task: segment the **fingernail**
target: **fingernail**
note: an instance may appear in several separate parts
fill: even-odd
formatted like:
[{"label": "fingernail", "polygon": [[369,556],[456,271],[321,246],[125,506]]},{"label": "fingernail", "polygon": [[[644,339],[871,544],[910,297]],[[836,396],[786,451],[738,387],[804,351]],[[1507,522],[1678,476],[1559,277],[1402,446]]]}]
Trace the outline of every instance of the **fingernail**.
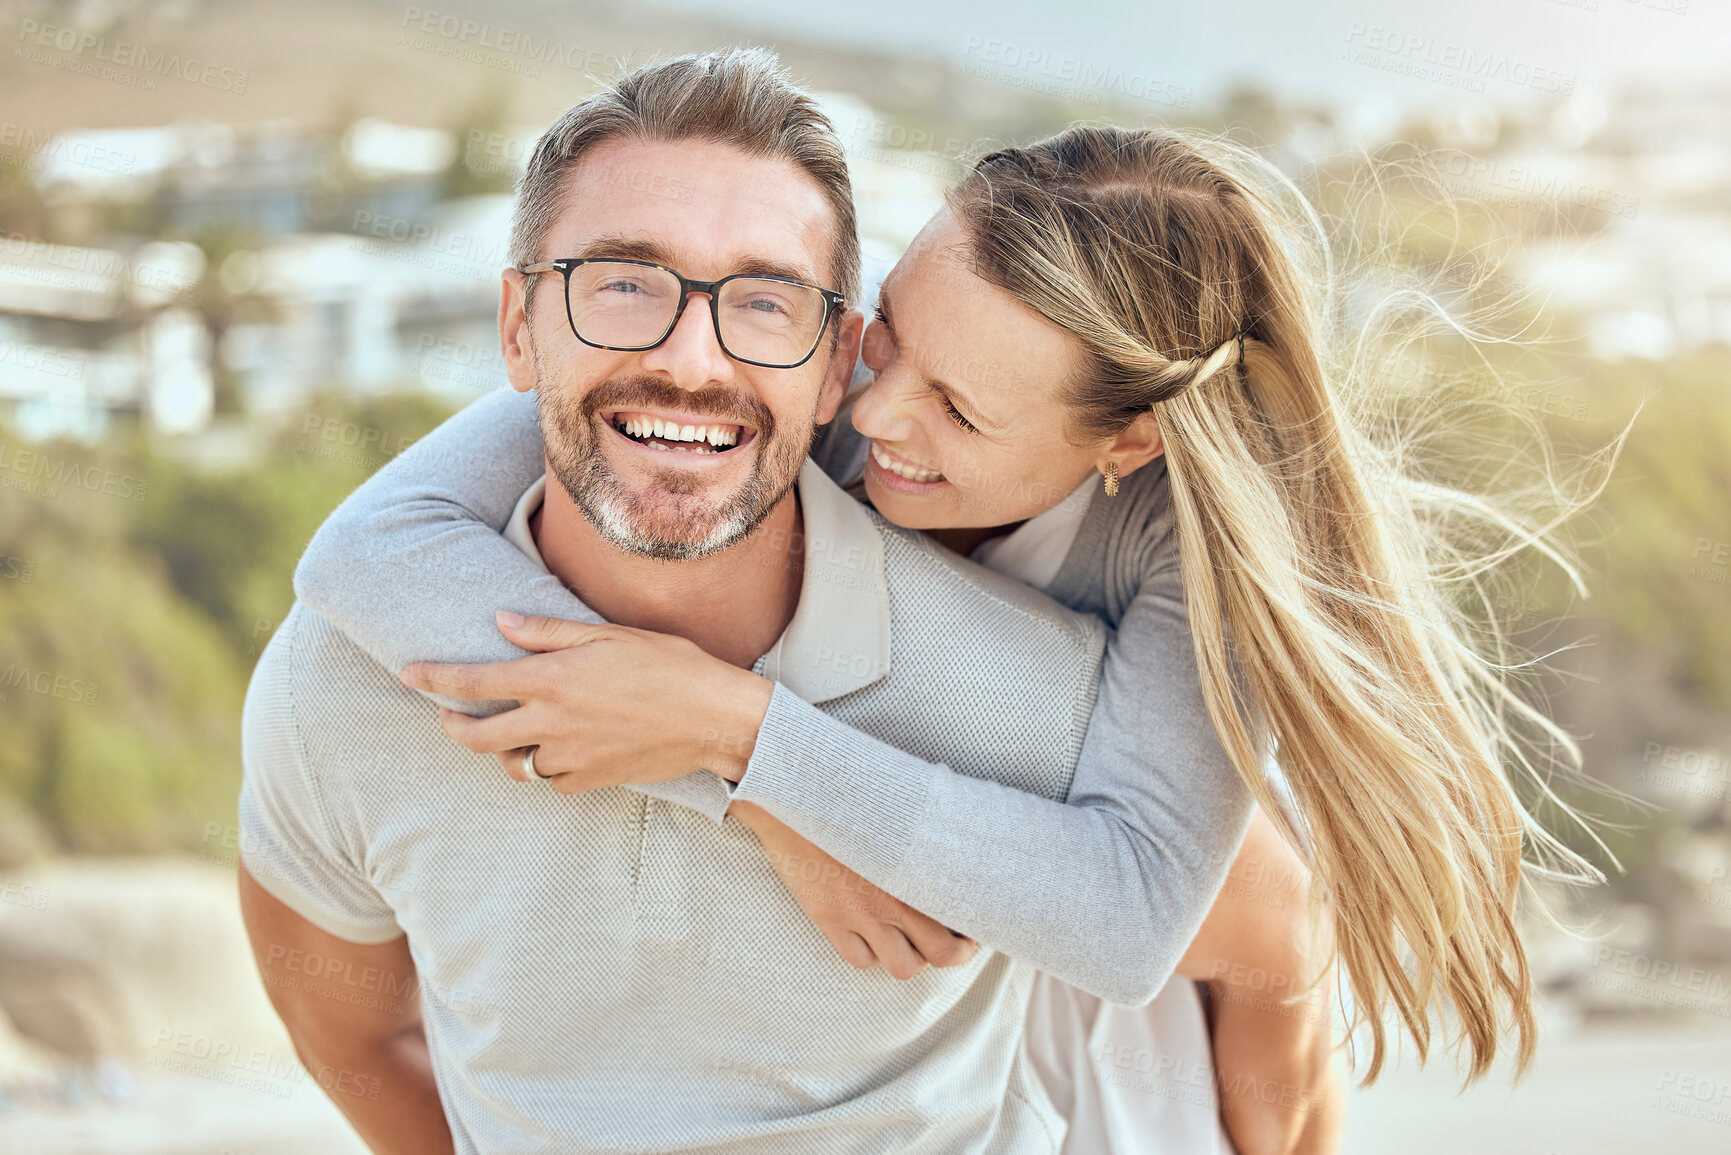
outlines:
[{"label": "fingernail", "polygon": [[513,628],[519,628],[524,625],[525,619],[521,614],[507,610],[499,610],[496,615],[497,622],[501,625]]}]

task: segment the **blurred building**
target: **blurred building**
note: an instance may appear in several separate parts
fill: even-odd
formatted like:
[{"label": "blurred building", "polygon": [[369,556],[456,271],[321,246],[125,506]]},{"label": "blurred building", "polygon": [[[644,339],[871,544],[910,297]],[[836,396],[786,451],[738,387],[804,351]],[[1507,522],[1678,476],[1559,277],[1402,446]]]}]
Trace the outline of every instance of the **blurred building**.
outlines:
[{"label": "blurred building", "polygon": [[188,307],[204,271],[203,253],[184,241],[136,244],[129,250],[84,248],[7,238],[0,245],[0,397],[17,429],[32,437],[68,436],[88,440],[99,437],[113,414],[129,413],[147,418],[166,433],[196,432],[209,422],[213,394],[208,340],[197,314]]}]

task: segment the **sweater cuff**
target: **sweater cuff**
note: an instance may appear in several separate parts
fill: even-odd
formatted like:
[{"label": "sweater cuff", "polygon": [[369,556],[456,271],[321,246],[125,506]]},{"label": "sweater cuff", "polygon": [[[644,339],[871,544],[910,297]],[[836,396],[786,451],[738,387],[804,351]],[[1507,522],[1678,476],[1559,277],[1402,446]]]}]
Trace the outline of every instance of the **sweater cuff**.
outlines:
[{"label": "sweater cuff", "polygon": [[719,825],[723,822],[731,798],[728,784],[719,776],[707,770],[699,770],[681,777],[650,784],[628,784],[628,789],[695,811]]},{"label": "sweater cuff", "polygon": [[934,779],[948,772],[944,766],[926,762],[851,728],[808,703],[778,681],[744,774],[732,792],[732,798],[755,803],[858,873],[881,885],[899,869],[924,812]]}]

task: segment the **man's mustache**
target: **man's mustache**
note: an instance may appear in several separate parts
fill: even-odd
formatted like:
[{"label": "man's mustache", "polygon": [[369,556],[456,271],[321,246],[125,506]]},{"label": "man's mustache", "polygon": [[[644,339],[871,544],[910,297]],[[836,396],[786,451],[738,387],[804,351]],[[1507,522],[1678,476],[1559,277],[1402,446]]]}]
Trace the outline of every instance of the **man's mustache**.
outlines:
[{"label": "man's mustache", "polygon": [[713,419],[720,423],[749,425],[765,438],[773,435],[775,419],[766,405],[757,397],[718,387],[690,390],[681,389],[654,377],[637,377],[607,381],[590,390],[581,400],[580,411],[585,418],[592,418],[602,409],[658,408],[675,410]]}]

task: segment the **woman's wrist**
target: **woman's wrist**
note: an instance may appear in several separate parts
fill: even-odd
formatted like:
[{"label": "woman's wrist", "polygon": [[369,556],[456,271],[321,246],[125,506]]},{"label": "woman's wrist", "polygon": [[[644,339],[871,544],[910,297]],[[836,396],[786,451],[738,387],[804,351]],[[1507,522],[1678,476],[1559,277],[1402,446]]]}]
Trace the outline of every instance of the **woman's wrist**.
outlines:
[{"label": "woman's wrist", "polygon": [[737,782],[742,779],[772,699],[775,682],[748,671],[735,668],[724,686],[707,702],[702,740],[703,767],[730,781]]}]

